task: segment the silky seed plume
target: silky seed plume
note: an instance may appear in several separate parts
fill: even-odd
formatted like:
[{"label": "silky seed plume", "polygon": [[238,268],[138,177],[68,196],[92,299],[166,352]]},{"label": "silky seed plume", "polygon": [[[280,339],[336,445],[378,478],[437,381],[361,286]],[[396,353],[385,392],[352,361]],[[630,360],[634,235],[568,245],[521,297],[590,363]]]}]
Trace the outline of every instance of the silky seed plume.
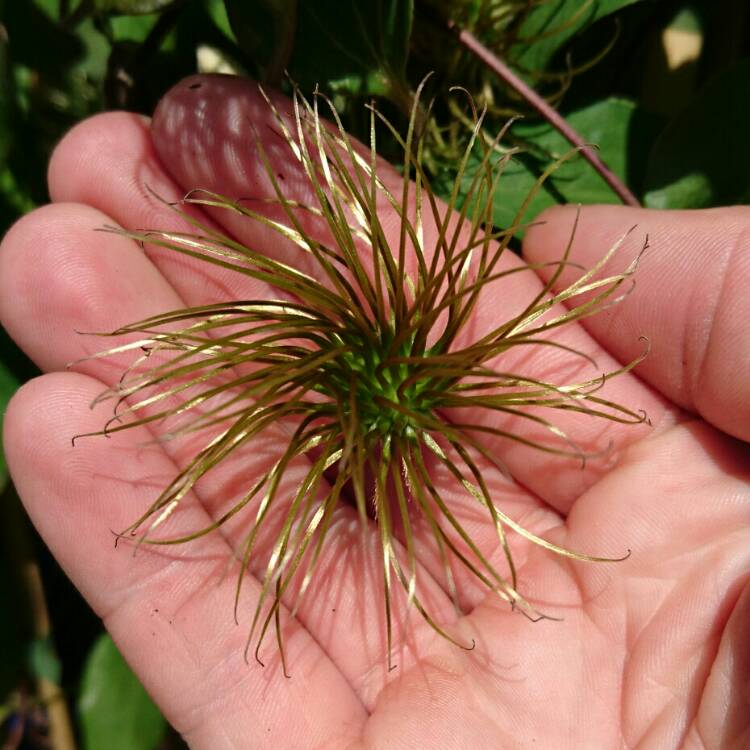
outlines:
[{"label": "silky seed plume", "polygon": [[[426,524],[450,589],[454,587],[454,566],[462,567],[490,591],[531,618],[542,616],[521,596],[510,537],[517,535],[554,553],[583,561],[608,560],[559,547],[522,527],[495,503],[478,460],[513,482],[501,458],[487,448],[483,436],[502,438],[540,451],[584,462],[588,454],[553,421],[555,412],[571,410],[595,419],[640,425],[646,414],[600,396],[604,383],[631,370],[641,358],[610,372],[598,372],[589,355],[554,342],[547,334],[615,304],[626,292],[637,262],[618,274],[601,275],[625,236],[564,290],[553,291],[570,260],[571,239],[544,286],[519,311],[504,319],[500,304],[496,326],[476,338],[471,336],[471,315],[490,284],[544,267],[500,264],[536,191],[567,155],[542,175],[509,228],[492,227],[492,208],[499,180],[512,152],[498,160],[493,144],[481,136],[485,112],[475,112],[473,130],[445,204],[436,199],[423,163],[424,141],[416,126],[420,89],[404,136],[371,104],[369,152],[349,139],[330,100],[317,91],[310,101],[295,90],[292,117],[285,118],[270,97],[263,94],[292,160],[298,164],[313,198],[304,205],[286,196],[259,137],[255,147],[276,196],[270,201],[281,215],[270,219],[257,204],[196,188],[170,207],[191,225],[191,232],[108,230],[271,285],[279,299],[225,300],[155,315],[104,335],[138,337],[94,356],[133,353],[134,363],[96,402],[115,401],[115,415],[98,435],[170,420],[164,439],[207,435],[193,456],[157,498],[121,535],[148,545],[183,544],[214,531],[231,518],[242,518],[241,572],[261,555],[260,591],[246,642],[258,660],[268,630],[274,628],[283,668],[287,672],[280,617],[282,603],[297,580],[291,612],[311,588],[337,504],[351,502],[363,523],[378,525],[388,665],[393,647],[392,601],[396,586],[435,632],[464,649],[473,647],[434,619],[422,601],[414,518]],[[284,424],[290,437],[264,474],[250,479],[236,503],[208,525],[177,537],[159,533],[198,482],[241,447],[263,441],[266,430]],[[273,231],[310,260],[303,268],[283,263],[201,221],[189,212],[192,206],[230,211]],[[593,376],[579,382],[554,382],[505,369],[504,356],[514,348],[560,348],[592,365]],[[491,521],[506,564],[502,573],[462,525],[434,475],[436,467],[445,472]],[[402,185],[392,191],[378,175],[377,129],[384,126],[404,150]],[[304,456],[309,467],[292,493],[279,489],[289,465]],[[483,412],[514,417],[514,429],[503,429],[473,416]],[[383,205],[399,219],[398,231],[387,233],[382,223]],[[325,240],[306,227],[310,217],[325,228]],[[481,154],[481,165],[468,176],[469,156]],[[235,605],[237,611],[244,575],[237,578]],[[319,110],[324,108],[334,124],[323,123]],[[435,231],[425,232],[425,216]]]}]

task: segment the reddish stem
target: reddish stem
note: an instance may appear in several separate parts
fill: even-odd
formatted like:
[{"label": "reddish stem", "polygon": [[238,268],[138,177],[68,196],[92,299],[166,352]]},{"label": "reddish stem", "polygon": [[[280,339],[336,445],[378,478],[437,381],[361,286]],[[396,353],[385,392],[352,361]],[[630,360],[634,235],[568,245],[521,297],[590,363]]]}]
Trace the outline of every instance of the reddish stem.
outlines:
[{"label": "reddish stem", "polygon": [[480,60],[494,73],[512,88],[574,146],[580,149],[582,155],[602,177],[625,205],[640,206],[638,199],[620,179],[602,160],[598,155],[556,110],[518,76],[503,62],[477,39],[474,35],[449,21],[449,26],[456,35],[460,43]]}]

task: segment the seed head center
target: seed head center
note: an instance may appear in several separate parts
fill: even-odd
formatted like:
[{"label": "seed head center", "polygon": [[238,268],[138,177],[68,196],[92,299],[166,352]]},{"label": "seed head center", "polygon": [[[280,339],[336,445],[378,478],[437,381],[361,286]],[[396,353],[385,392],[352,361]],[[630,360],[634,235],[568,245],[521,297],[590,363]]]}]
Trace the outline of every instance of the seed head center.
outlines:
[{"label": "seed head center", "polygon": [[417,376],[418,365],[396,361],[383,352],[371,352],[367,358],[354,354],[346,354],[348,368],[354,375],[350,385],[354,388],[351,395],[359,424],[369,434],[413,436],[419,417],[429,411],[428,400],[423,396],[425,382]]}]

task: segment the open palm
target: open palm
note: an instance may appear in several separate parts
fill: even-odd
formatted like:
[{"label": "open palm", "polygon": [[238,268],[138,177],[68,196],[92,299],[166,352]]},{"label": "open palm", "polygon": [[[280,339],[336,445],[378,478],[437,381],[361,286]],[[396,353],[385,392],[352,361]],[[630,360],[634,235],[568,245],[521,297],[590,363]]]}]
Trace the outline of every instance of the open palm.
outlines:
[{"label": "open palm", "polygon": [[[0,315],[9,333],[48,374],[25,385],[13,399],[5,419],[5,443],[12,475],[35,525],[90,603],[169,720],[195,748],[469,747],[474,748],[745,748],[750,746],[750,450],[750,348],[750,257],[743,246],[750,234],[750,212],[743,208],[676,214],[607,207],[585,208],[572,257],[590,265],[632,224],[651,236],[652,250],[639,270],[637,290],[617,309],[564,332],[559,341],[590,353],[604,370],[637,356],[644,335],[654,348],[641,368],[608,384],[607,396],[647,411],[654,428],[595,423],[569,412],[560,424],[583,445],[614,448],[585,467],[516,446],[496,444],[519,484],[488,478],[496,505],[537,534],[571,548],[599,555],[633,554],[620,564],[586,564],[559,558],[518,539],[512,540],[522,592],[545,613],[562,619],[531,622],[468,580],[460,584],[463,617],[457,618],[426,551],[423,560],[430,611],[477,648],[466,652],[440,638],[416,615],[396,651],[397,670],[387,671],[378,541],[375,528],[362,545],[354,508],[341,504],[330,535],[313,594],[284,625],[290,679],[285,679],[270,643],[264,650],[265,668],[243,659],[246,629],[231,619],[235,580],[226,565],[242,535],[242,521],[183,546],[136,555],[113,545],[109,530],[127,527],[189,458],[190,445],[149,442],[159,431],[140,427],[106,440],[71,441],[71,436],[100,429],[104,416],[86,405],[120,377],[125,360],[91,359],[66,372],[66,364],[99,349],[102,342],[75,331],[106,330],[171,308],[274,294],[260,283],[91,230],[113,222],[125,227],[180,228],[179,219],[147,192],[175,198],[196,185],[234,196],[267,191],[248,143],[251,124],[262,134],[291,198],[304,199],[304,181],[280,151],[274,153],[272,128],[254,86],[237,79],[198,77],[181,83],[163,100],[152,123],[122,112],[102,115],[77,126],[58,147],[49,169],[51,205],[29,214],[7,234],[0,253]],[[199,488],[177,523],[190,530],[210,522],[265,465],[263,448],[243,449]],[[572,212],[558,208],[526,236],[525,256],[536,262],[558,258],[570,232]],[[473,327],[481,334],[508,308],[532,295],[541,282],[523,274],[502,299],[491,299],[477,309]],[[466,497],[455,496],[454,509],[490,559],[501,561],[494,529]],[[209,218],[280,258],[291,251],[275,235],[238,217],[218,215]],[[554,352],[525,364],[531,375],[562,368]],[[260,585],[250,578],[239,611],[251,611]],[[291,466],[288,479],[292,487],[305,466]],[[635,238],[621,255],[636,254],[642,243]],[[282,445],[286,434],[281,426],[268,439]]]}]

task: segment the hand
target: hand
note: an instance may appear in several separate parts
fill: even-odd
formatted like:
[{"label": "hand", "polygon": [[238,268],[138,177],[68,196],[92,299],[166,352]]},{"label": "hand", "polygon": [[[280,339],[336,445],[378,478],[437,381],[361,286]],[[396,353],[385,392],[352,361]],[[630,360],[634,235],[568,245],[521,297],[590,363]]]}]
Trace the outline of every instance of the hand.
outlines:
[{"label": "hand", "polygon": [[[477,586],[461,587],[466,616],[457,620],[447,595],[436,583],[430,593],[432,612],[477,644],[470,653],[441,640],[415,615],[391,673],[386,668],[377,538],[363,550],[351,523],[356,511],[342,504],[313,593],[284,627],[290,678],[285,679],[268,640],[265,668],[242,661],[247,621],[259,588],[252,577],[245,586],[238,627],[232,619],[235,576],[225,574],[241,525],[178,547],[132,553],[114,545],[109,529],[127,528],[191,454],[184,445],[145,443],[156,435],[144,427],[71,445],[71,436],[100,429],[107,415],[86,406],[119,377],[126,360],[93,359],[66,371],[66,363],[101,349],[103,341],[75,331],[105,330],[183,305],[273,293],[238,277],[92,229],[115,223],[130,228],[181,228],[180,220],[144,188],[171,200],[198,186],[237,196],[264,189],[248,128],[269,119],[254,86],[238,79],[197,77],[181,83],[164,98],[152,123],[124,112],[99,115],[77,126],[58,146],[49,168],[51,204],[26,216],[9,231],[0,250],[0,315],[7,330],[47,374],[23,386],[7,409],[4,441],[12,476],[37,529],[99,616],[168,719],[194,748],[576,748],[741,748],[750,746],[750,584],[750,424],[750,209],[671,213],[601,206],[584,208],[572,258],[591,266],[630,225],[639,227],[612,264],[622,270],[649,233],[652,246],[636,275],[636,289],[619,307],[561,333],[561,340],[593,355],[602,370],[632,359],[641,351],[640,335],[648,338],[653,348],[643,365],[606,385],[608,397],[648,412],[654,428],[595,423],[570,413],[560,420],[578,441],[615,449],[586,467],[511,446],[498,447],[519,483],[515,488],[488,470],[497,504],[536,533],[575,550],[613,556],[632,550],[629,560],[610,564],[573,563],[512,538],[521,590],[546,613],[564,618],[532,623]],[[236,457],[198,491],[179,519],[193,529],[217,514],[236,483],[251,481],[258,447]],[[574,211],[558,207],[526,236],[524,256],[534,262],[559,259],[570,233]],[[260,227],[238,217],[214,214],[227,230],[282,257],[292,250]],[[499,561],[492,525],[474,517],[472,535]],[[516,275],[503,305],[533,295],[539,281]],[[301,189],[294,165],[270,154],[293,198]],[[497,320],[498,301],[477,309],[476,330]],[[527,365],[549,373],[558,360],[546,353]]]}]

